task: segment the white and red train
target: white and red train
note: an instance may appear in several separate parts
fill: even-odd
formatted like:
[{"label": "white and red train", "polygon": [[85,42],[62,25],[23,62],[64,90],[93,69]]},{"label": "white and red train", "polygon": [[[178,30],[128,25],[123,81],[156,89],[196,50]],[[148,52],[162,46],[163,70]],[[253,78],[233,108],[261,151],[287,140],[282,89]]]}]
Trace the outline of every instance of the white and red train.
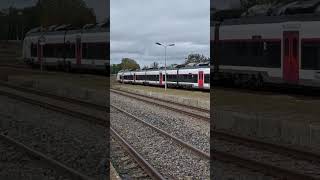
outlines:
[{"label": "white and red train", "polygon": [[244,17],[226,20],[219,24],[214,24],[211,30],[211,52],[213,52],[214,79],[226,81],[238,84],[260,85],[264,83],[269,83],[284,84],[298,86],[320,86],[320,16],[315,14],[309,15],[303,15],[276,16],[250,17]]},{"label": "white and red train", "polygon": [[68,71],[75,69],[87,69],[94,70],[109,71],[109,34],[107,26],[107,22],[95,25],[87,25],[80,29],[75,29],[67,25],[57,26],[51,26],[47,31],[40,31],[40,28],[33,29],[27,33],[23,43],[23,58],[29,65],[38,66],[41,64],[46,67],[54,67]]},{"label": "white and red train", "polygon": [[[192,89],[197,89],[210,90],[210,67],[193,67],[191,68],[185,68],[167,69],[167,87],[178,87]],[[165,70],[161,69],[155,69],[151,70],[127,71],[122,71],[117,74],[117,81],[123,83],[139,84],[144,85],[161,86],[165,86]]]}]

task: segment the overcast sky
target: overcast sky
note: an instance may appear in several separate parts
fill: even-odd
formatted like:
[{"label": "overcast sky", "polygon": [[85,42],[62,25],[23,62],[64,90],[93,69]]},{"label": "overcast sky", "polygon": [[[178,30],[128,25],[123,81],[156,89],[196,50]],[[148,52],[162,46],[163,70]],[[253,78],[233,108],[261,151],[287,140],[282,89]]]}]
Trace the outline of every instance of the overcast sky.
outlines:
[{"label": "overcast sky", "polygon": [[111,58],[111,64],[120,63],[122,58],[126,57],[135,59],[141,66],[150,64],[155,61],[164,66],[164,48],[155,44],[155,42],[168,43],[174,43],[175,46],[167,48],[167,64],[182,63],[190,53],[198,53],[210,57],[210,0],[140,0],[136,1],[128,0],[111,0],[110,4],[111,28],[110,36]]},{"label": "overcast sky", "polygon": [[[97,17],[98,22],[105,20],[110,8],[108,7],[107,6],[107,0],[84,0],[89,8],[93,8]],[[38,0],[0,0],[0,10],[6,8],[10,7],[10,5],[17,8],[22,8],[35,5]]]}]

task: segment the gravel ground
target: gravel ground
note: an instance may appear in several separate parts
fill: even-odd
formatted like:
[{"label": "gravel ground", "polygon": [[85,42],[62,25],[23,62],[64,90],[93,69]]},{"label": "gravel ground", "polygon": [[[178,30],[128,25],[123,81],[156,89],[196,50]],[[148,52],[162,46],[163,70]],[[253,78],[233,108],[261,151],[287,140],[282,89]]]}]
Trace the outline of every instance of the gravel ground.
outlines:
[{"label": "gravel ground", "polygon": [[130,157],[130,156],[117,141],[113,138],[111,138],[110,141],[111,146],[110,147],[111,151],[109,152],[112,152],[110,158],[113,165],[117,171],[121,178],[125,179],[132,178],[136,178],[148,180],[151,179],[144,171],[134,159]]},{"label": "gravel ground", "polygon": [[43,162],[40,162],[36,159],[27,154],[22,150],[14,146],[9,144],[2,140],[0,140],[0,179],[5,180],[21,180],[19,179],[28,180],[39,180],[48,179],[67,180],[71,179],[57,172],[53,169],[49,167],[45,167]]},{"label": "gravel ground", "polygon": [[223,163],[225,162],[214,161],[213,164],[213,169],[212,171],[213,177],[210,178],[213,180],[281,180],[276,178],[269,176],[267,176],[257,172],[247,171],[249,170],[233,165],[234,164]]},{"label": "gravel ground", "polygon": [[222,140],[214,139],[215,148],[218,150],[226,152],[253,160],[266,163],[274,166],[297,171],[301,173],[302,174],[306,174],[312,176],[316,178],[320,178],[320,162],[316,161],[312,162],[303,160],[299,160],[295,158],[288,156],[286,156],[271,152],[264,150],[258,149],[253,147],[249,147],[241,144],[229,142]]},{"label": "gravel ground", "polygon": [[152,165],[158,170],[166,177],[170,179],[177,178],[186,178],[191,177],[201,179],[209,179],[209,161],[203,159],[189,150],[177,144],[172,140],[156,132],[152,128],[147,127],[131,118],[121,113],[116,113],[115,109],[111,107],[111,124],[114,129],[122,136]]},{"label": "gravel ground", "polygon": [[189,116],[180,114],[173,111],[143,102],[130,98],[113,93],[110,93],[110,100],[111,104],[116,106],[124,110],[133,114],[147,122],[155,126],[188,143],[208,153],[209,153],[210,149],[210,123],[197,119],[193,118]]},{"label": "gravel ground", "polygon": [[99,164],[103,158],[105,158],[108,152],[107,145],[106,129],[100,126],[93,125],[85,121],[77,119],[61,114],[35,106],[0,96],[0,107],[1,130],[7,132],[9,136],[14,138],[36,150],[41,152],[56,160],[61,162],[68,166],[77,170],[82,173],[92,177],[98,178],[99,172]]},{"label": "gravel ground", "polygon": [[[172,108],[174,108],[180,110],[186,111],[190,113],[197,114],[207,118],[210,118],[210,113],[203,112],[191,107],[187,108],[180,105],[177,105],[171,102],[165,102],[157,100],[152,99],[148,97],[138,96],[138,98],[153,102],[156,102],[158,104],[168,106]],[[122,93],[126,95],[136,96],[134,94],[126,92],[120,91],[120,93]],[[118,93],[113,93],[116,94]]]},{"label": "gravel ground", "polygon": [[30,99],[39,101],[57,106],[67,109],[71,109],[72,110],[77,111],[101,118],[106,118],[107,115],[106,112],[104,112],[100,110],[94,110],[89,108],[85,108],[81,105],[76,104],[72,103],[65,102],[60,100],[53,99],[49,97],[43,96],[36,94],[25,92],[18,90],[13,89],[8,87],[0,86],[0,90],[2,91],[9,92],[16,95],[29,98]]}]

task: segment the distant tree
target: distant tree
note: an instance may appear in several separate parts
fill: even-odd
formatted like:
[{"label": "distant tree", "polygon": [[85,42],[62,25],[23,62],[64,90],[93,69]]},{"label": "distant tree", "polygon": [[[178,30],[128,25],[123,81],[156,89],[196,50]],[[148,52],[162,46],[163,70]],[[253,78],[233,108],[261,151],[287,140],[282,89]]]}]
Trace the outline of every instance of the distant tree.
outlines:
[{"label": "distant tree", "polygon": [[150,68],[157,69],[159,68],[159,63],[157,62],[153,62],[150,66]]},{"label": "distant tree", "polygon": [[143,70],[149,69],[150,68],[146,65],[144,65],[142,69]]},{"label": "distant tree", "polygon": [[121,69],[121,65],[119,64],[113,64],[110,66],[110,70],[111,74],[117,74]]},{"label": "distant tree", "polygon": [[197,54],[189,54],[185,62],[185,64],[192,63],[198,63],[205,62],[209,61],[209,58],[207,58],[203,55]]},{"label": "distant tree", "polygon": [[75,27],[80,27],[86,24],[92,24],[96,23],[96,17],[93,9],[88,8],[83,0],[39,0],[35,6],[19,9],[11,7],[6,9],[6,13],[0,12],[0,39],[21,39],[20,35],[21,36],[31,29],[37,27],[42,26],[47,27],[55,24],[59,25],[64,24],[70,24]]},{"label": "distant tree", "polygon": [[120,63],[121,70],[129,69],[132,70],[140,69],[140,65],[133,59],[129,58],[123,58],[121,64]]},{"label": "distant tree", "polygon": [[53,0],[55,1],[49,0],[42,0],[37,2],[36,9],[39,18],[40,24],[45,25],[43,26],[48,26],[56,24],[71,24],[75,26],[83,26],[84,24],[95,23],[96,23],[96,17],[94,13],[93,9],[88,8],[86,4],[83,0]]}]

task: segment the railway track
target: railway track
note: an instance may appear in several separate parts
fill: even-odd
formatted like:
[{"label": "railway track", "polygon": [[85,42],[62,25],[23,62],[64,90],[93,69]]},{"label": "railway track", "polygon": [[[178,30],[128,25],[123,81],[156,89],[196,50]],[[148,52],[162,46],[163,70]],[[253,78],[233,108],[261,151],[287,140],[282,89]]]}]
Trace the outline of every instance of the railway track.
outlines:
[{"label": "railway track", "polygon": [[131,144],[137,148],[158,170],[162,173],[164,177],[169,179],[184,178],[188,177],[193,178],[209,178],[209,162],[210,156],[206,153],[162,130],[148,123],[136,116],[124,111],[121,109],[111,105],[112,115],[111,122],[112,126],[123,134]]},{"label": "railway track", "polygon": [[[229,143],[232,142],[232,147],[228,147],[231,149],[236,149],[236,145],[245,145],[248,147],[255,147],[250,149],[245,149],[248,151],[255,151],[258,157],[260,151],[263,151],[264,155],[269,153],[269,158],[272,158],[272,156],[279,156],[278,159],[270,163],[265,160],[258,161],[251,157],[251,159],[245,155],[240,155],[236,153],[231,154],[227,147],[222,150],[214,149],[212,153],[213,153],[213,158],[220,161],[231,162],[240,166],[245,167],[254,171],[258,171],[268,175],[276,175],[279,177],[287,179],[317,179],[317,166],[311,167],[306,170],[299,170],[299,167],[286,167],[285,162],[290,160],[299,163],[308,163],[317,161],[320,162],[320,154],[295,147],[289,147],[270,142],[259,140],[252,138],[244,137],[222,131],[212,130],[213,136],[215,139]],[[214,142],[215,147],[219,146],[219,143]],[[127,97],[131,97],[135,99],[139,99],[131,96],[126,94]],[[273,163],[276,161],[283,161],[281,162]],[[151,101],[148,102],[152,103]],[[292,159],[285,159],[290,158]]]},{"label": "railway track", "polygon": [[[25,101],[32,104],[47,108],[64,113],[70,115],[74,117],[82,118],[84,117],[88,120],[94,123],[97,123],[102,125],[106,125],[106,119],[100,118],[102,117],[98,117],[91,115],[86,114],[88,113],[82,113],[85,111],[73,111],[68,108],[56,106],[56,105],[40,102],[30,99],[21,96],[11,95],[7,92],[1,92],[0,90],[0,94],[1,93],[10,97]],[[209,155],[206,153],[181,140],[158,128],[150,124],[145,122],[139,118],[127,112],[126,112],[115,106],[112,105],[110,106],[118,110],[122,113],[133,118],[148,127],[152,129],[158,133],[161,134],[167,138],[172,139],[180,146],[183,147],[207,160],[209,160]],[[31,89],[27,89],[20,87],[13,86],[11,85],[10,87],[20,91],[26,91],[26,92],[35,94],[43,96],[50,96],[50,98],[58,99],[65,102],[79,104],[86,107],[87,108],[89,107],[93,109],[101,111],[101,110],[105,111],[106,107],[104,106],[93,104],[86,102],[80,101],[73,99],[66,98],[39,92]]]},{"label": "railway track", "polygon": [[37,171],[43,171],[42,167],[47,167],[57,172],[52,172],[50,176],[56,178],[60,177],[64,177],[70,179],[92,180],[90,179],[93,179],[79,172],[72,168],[68,167],[61,163],[51,158],[44,154],[29,147],[21,142],[18,141],[6,135],[2,134],[0,134],[0,139],[2,148],[0,149],[6,149],[9,151],[2,152],[1,155],[1,161],[4,160],[10,161],[10,163],[14,163],[16,162],[18,166],[24,161],[35,161],[31,164],[33,165],[38,164],[38,168],[36,171],[38,172],[32,172],[35,173],[40,173]]},{"label": "railway track", "polygon": [[199,119],[207,121],[210,121],[210,111],[205,109],[195,107],[191,107],[183,104],[172,102],[171,102],[164,100],[143,95],[137,94],[131,94],[125,91],[116,90],[114,89],[110,89],[111,92],[118,94],[141,101],[151,104],[154,104],[161,107],[177,112]]},{"label": "railway track", "polygon": [[[110,128],[111,134],[112,135],[111,142],[112,149],[117,151],[114,151],[114,153],[117,153],[113,156],[117,156],[118,161],[117,164],[119,164],[123,167],[120,169],[124,169],[126,170],[125,174],[132,178],[149,179],[153,179],[164,180],[165,178],[152,166],[128,143],[127,143],[125,139],[120,135],[112,128]],[[124,147],[126,151],[123,150]],[[130,163],[127,162],[130,161]]]},{"label": "railway track", "polygon": [[[0,94],[31,104],[39,106],[48,109],[61,113],[77,118],[79,118],[90,122],[96,124],[106,127],[107,120],[103,118],[94,116],[80,111],[77,111],[55,105],[37,100],[31,99],[23,96],[0,90]],[[119,135],[113,128],[110,128],[112,138],[117,139],[117,143],[121,145],[122,147],[126,149],[126,153],[130,155],[133,160],[134,158],[135,163],[139,164],[138,170],[139,169],[144,171],[144,178],[149,179],[164,179],[159,172],[150,165],[135,149],[130,146],[128,142],[126,142],[124,138]],[[101,111],[106,111],[106,107],[104,106],[95,105],[90,103],[53,95],[38,92],[31,89],[26,89],[21,87],[9,86],[17,90],[24,91],[31,93],[35,93],[42,96],[49,96],[49,97],[70,103],[81,104],[84,108],[86,105],[90,105],[89,108],[93,109],[97,109]],[[130,174],[130,176],[136,176],[135,172]],[[5,84],[0,84],[3,85]],[[126,168],[128,167],[123,167]]]},{"label": "railway track", "polygon": [[[234,164],[243,167],[252,171],[256,171],[261,173],[264,175],[272,176],[276,179],[305,180],[311,180],[320,179],[319,171],[320,169],[320,163],[319,159],[315,159],[311,160],[310,158],[315,158],[318,156],[306,155],[302,155],[303,152],[297,152],[291,149],[284,150],[284,148],[280,148],[278,149],[272,145],[270,146],[261,146],[262,142],[254,143],[252,142],[250,143],[246,140],[245,144],[237,139],[238,140],[226,140],[226,138],[220,138],[218,137],[213,140],[213,144],[215,145],[215,149],[211,151],[213,156],[212,158],[216,160]],[[301,159],[305,157],[308,159]]]},{"label": "railway track", "polygon": [[174,140],[175,142],[188,149],[208,160],[210,159],[210,155],[207,153],[201,150],[200,150],[192,145],[184,141],[179,139],[163,130],[151,124],[146,122],[142,119],[126,111],[125,111],[118,107],[112,105],[110,106],[114,108],[118,111],[123,113],[148,127],[167,137]]},{"label": "railway track", "polygon": [[[212,152],[212,158],[220,161],[227,162],[234,164],[256,171],[262,172],[262,173],[286,179],[317,179],[319,178],[317,174],[308,170],[298,170],[294,168],[290,168],[282,166],[278,164],[272,164],[262,161],[254,159],[247,158],[246,156],[228,152],[228,147],[227,149],[214,149]],[[248,149],[248,146],[253,147],[254,151],[258,152],[261,150],[267,151],[278,154],[282,156],[288,156],[285,158],[293,158],[294,161],[304,161],[301,163],[320,162],[320,155],[316,153],[294,147],[289,147],[268,142],[259,141],[255,139],[229,134],[226,132],[217,131],[213,130],[213,137],[220,142],[225,141],[225,143],[234,143],[233,146],[246,146]],[[87,105],[91,104],[89,108],[98,108],[101,110],[102,106],[81,101],[81,105]],[[76,102],[79,100],[69,99],[68,101]],[[224,148],[228,146],[222,145],[220,146],[225,146]]]},{"label": "railway track", "polygon": [[22,69],[26,69],[26,68],[30,69],[27,65],[19,64],[0,64],[0,67],[13,68]]}]

